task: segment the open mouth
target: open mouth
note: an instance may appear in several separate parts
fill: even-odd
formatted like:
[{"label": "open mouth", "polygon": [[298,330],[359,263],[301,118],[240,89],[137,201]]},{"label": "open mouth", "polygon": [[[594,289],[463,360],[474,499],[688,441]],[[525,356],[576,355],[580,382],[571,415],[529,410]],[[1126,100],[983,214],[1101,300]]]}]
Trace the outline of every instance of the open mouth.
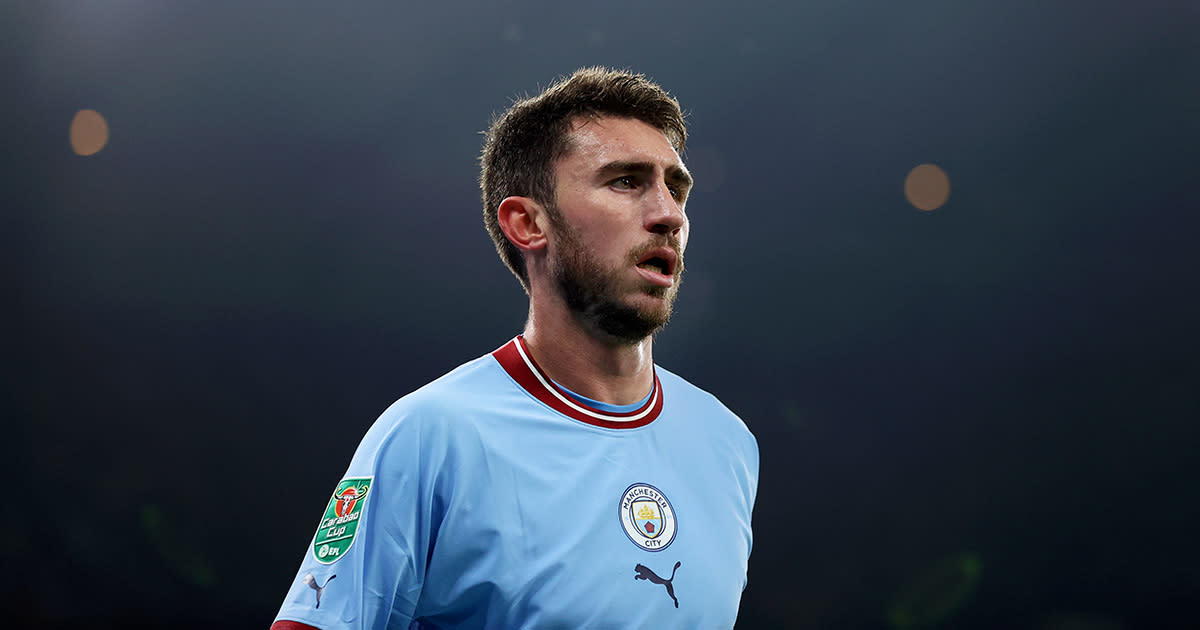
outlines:
[{"label": "open mouth", "polygon": [[671,265],[669,261],[664,258],[658,256],[654,256],[636,265],[640,268],[665,275],[671,275]]},{"label": "open mouth", "polygon": [[679,266],[679,254],[675,249],[665,246],[659,246],[648,249],[641,254],[641,259],[635,264],[638,268],[646,272],[663,276],[673,277]]}]

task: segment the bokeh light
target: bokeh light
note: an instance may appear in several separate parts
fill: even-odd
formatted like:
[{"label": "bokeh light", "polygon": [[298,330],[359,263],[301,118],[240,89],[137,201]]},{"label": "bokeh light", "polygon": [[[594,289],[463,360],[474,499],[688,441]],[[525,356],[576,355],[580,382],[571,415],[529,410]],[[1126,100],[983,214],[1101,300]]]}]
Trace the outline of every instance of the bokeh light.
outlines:
[{"label": "bokeh light", "polygon": [[104,148],[109,138],[109,127],[103,116],[94,110],[84,109],[77,112],[71,124],[69,133],[71,145],[75,153],[82,156],[94,155]]},{"label": "bokeh light", "polygon": [[945,204],[949,197],[950,191],[950,184],[948,176],[939,166],[926,163],[913,168],[908,174],[905,181],[905,196],[912,205],[921,211],[930,211],[938,208]]}]

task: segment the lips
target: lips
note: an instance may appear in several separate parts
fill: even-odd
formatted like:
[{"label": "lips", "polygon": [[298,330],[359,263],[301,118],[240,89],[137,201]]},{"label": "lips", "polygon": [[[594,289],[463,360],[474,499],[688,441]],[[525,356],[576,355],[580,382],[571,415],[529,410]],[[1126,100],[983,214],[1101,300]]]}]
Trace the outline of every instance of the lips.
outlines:
[{"label": "lips", "polygon": [[641,274],[653,283],[662,286],[671,286],[674,282],[676,273],[680,265],[678,253],[670,247],[664,246],[650,248],[642,253],[637,259],[636,266]]},{"label": "lips", "polygon": [[637,266],[641,268],[654,271],[666,275],[674,275],[675,270],[679,256],[674,249],[664,246],[660,246],[641,253],[641,255],[638,259]]}]

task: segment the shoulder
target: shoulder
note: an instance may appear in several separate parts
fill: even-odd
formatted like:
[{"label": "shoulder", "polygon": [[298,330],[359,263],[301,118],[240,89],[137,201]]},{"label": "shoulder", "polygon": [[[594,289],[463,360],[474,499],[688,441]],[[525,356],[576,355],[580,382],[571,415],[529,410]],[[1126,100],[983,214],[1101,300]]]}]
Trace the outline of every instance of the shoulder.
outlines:
[{"label": "shoulder", "polygon": [[395,401],[381,413],[365,434],[360,444],[359,454],[378,458],[387,452],[419,448],[427,453],[445,443],[462,419],[473,416],[480,410],[494,407],[493,401],[509,387],[502,369],[489,354],[463,364],[435,380]]},{"label": "shoulder", "polygon": [[488,399],[501,393],[508,387],[508,379],[494,358],[489,353],[463,364],[435,380],[397,400],[382,414],[381,419],[395,418],[399,419],[416,414],[456,414],[465,408],[477,406]]},{"label": "shoulder", "polygon": [[416,414],[454,413],[496,393],[506,385],[503,372],[493,357],[489,354],[469,361],[392,403],[379,418],[384,421],[398,421]]},{"label": "shoulder", "polygon": [[671,404],[682,404],[689,407],[702,408],[719,417],[724,421],[732,424],[749,433],[749,429],[739,416],[732,411],[713,394],[694,385],[682,377],[660,366],[656,366],[656,373],[662,385],[665,396],[671,396]]},{"label": "shoulder", "polygon": [[688,452],[708,458],[709,464],[734,472],[733,478],[742,488],[746,506],[752,506],[757,492],[759,464],[759,452],[757,440],[743,420],[712,394],[694,385],[668,370],[657,368],[657,373],[663,389],[664,407],[671,409],[671,422],[669,431],[675,436],[675,444],[690,445]]},{"label": "shoulder", "polygon": [[694,385],[682,377],[660,366],[656,366],[656,373],[662,385],[665,404],[682,407],[683,412],[698,420],[703,419],[711,424],[711,429],[733,435],[757,453],[757,442],[746,423],[715,396],[711,393]]}]

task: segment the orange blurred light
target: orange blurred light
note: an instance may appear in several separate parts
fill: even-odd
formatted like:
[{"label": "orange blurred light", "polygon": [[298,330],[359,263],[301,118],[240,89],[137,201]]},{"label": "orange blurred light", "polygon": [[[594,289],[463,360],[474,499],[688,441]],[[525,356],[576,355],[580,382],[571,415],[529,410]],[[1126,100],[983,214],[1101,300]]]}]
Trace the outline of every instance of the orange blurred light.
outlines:
[{"label": "orange blurred light", "polygon": [[71,124],[69,133],[71,145],[75,153],[82,156],[90,156],[100,151],[106,144],[109,138],[109,127],[102,115],[92,109],[84,109],[77,112]]},{"label": "orange blurred light", "polygon": [[921,164],[910,171],[906,177],[904,190],[907,200],[916,208],[923,211],[930,211],[941,207],[948,199],[950,192],[950,185],[949,178],[943,170],[934,164]]}]

